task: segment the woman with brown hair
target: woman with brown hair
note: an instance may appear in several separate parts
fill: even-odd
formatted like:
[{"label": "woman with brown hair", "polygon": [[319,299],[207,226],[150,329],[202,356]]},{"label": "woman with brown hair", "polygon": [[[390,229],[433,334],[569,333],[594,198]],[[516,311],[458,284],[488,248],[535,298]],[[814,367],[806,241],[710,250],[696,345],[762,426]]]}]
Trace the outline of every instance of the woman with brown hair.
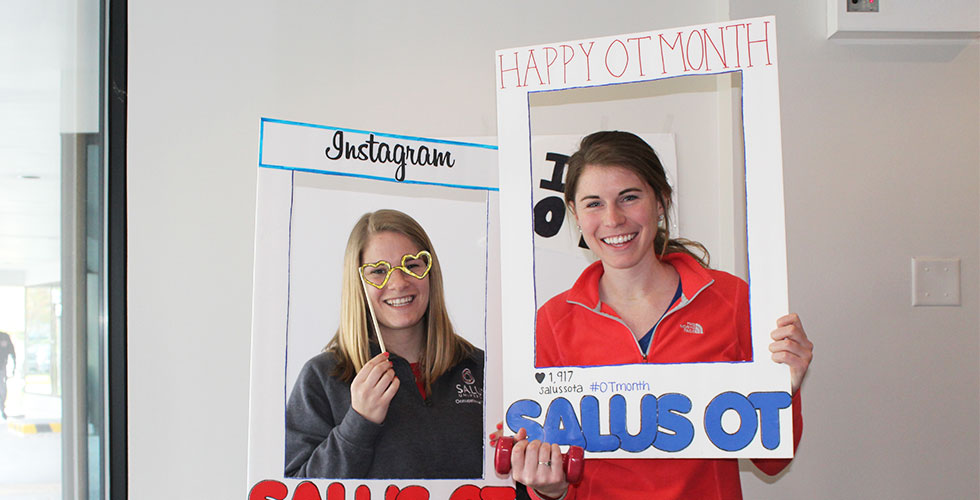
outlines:
[{"label": "woman with brown hair", "polygon": [[[735,276],[708,268],[708,254],[702,245],[668,234],[671,189],[660,161],[653,149],[639,137],[628,132],[604,131],[586,136],[568,162],[565,202],[588,246],[599,259],[580,274],[572,288],[551,299],[538,310],[536,321],[536,367],[752,360],[747,283]],[[570,498],[741,499],[738,465],[735,459],[587,459],[583,481],[573,486],[565,482],[559,445],[525,440],[526,432],[521,428],[511,455],[514,480],[527,485],[532,498]],[[770,350],[775,361],[789,365],[792,379],[794,430],[794,447],[801,437],[802,423],[798,390],[812,357],[812,347],[795,313],[777,319]],[[755,460],[757,467],[773,475],[786,466],[790,460]]]}]

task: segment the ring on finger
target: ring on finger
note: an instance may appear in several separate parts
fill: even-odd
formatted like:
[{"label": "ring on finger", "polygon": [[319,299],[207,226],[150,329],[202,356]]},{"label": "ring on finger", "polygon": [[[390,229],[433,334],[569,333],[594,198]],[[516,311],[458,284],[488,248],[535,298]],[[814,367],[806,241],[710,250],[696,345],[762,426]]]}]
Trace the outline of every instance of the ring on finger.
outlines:
[{"label": "ring on finger", "polygon": [[551,461],[540,461],[539,460],[538,465],[545,465],[545,466],[549,467],[553,464],[552,463]]}]

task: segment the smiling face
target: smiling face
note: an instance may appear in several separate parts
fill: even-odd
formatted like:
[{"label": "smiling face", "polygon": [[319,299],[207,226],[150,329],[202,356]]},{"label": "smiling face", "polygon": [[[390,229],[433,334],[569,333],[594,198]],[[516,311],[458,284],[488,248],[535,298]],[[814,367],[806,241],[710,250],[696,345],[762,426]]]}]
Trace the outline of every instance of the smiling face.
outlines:
[{"label": "smiling face", "polygon": [[[399,331],[415,330],[420,333],[425,329],[422,321],[429,304],[429,276],[418,279],[395,268],[382,289],[370,286],[365,287],[383,335]],[[369,237],[361,256],[361,265],[387,261],[393,266],[401,266],[404,255],[416,255],[422,250],[410,238],[397,232],[383,231]],[[410,258],[404,260],[406,268],[419,275],[425,274],[425,260]],[[364,272],[385,272],[376,268],[366,268]]]},{"label": "smiling face", "polygon": [[652,187],[632,171],[624,167],[587,165],[578,179],[574,199],[570,206],[579,224],[586,243],[607,268],[620,269],[632,268],[650,259],[656,260],[654,242],[658,229],[658,218],[664,211]]}]

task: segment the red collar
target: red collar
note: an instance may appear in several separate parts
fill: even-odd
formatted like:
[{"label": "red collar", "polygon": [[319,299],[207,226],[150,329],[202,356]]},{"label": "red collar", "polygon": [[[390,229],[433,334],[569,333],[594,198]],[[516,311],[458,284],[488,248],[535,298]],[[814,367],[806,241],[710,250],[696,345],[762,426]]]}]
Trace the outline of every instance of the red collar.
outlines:
[{"label": "red collar", "polygon": [[[707,270],[699,264],[695,258],[683,252],[675,252],[663,256],[661,260],[672,265],[680,275],[683,297],[691,298],[713,281]],[[604,273],[601,261],[596,261],[587,267],[581,274],[567,294],[566,301],[580,304],[597,311],[600,305],[598,288],[599,280]]]}]

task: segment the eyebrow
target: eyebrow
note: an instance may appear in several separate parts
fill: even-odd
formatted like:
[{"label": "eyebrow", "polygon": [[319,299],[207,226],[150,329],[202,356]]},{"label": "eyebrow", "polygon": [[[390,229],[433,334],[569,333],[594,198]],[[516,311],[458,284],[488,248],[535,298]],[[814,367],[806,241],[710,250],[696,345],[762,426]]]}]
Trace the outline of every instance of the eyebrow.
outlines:
[{"label": "eyebrow", "polygon": [[[634,187],[630,187],[632,188],[627,188],[619,192],[617,195],[618,196],[632,192],[642,192],[641,188]],[[599,199],[601,198],[597,195],[587,195],[580,198],[580,200]]]}]

